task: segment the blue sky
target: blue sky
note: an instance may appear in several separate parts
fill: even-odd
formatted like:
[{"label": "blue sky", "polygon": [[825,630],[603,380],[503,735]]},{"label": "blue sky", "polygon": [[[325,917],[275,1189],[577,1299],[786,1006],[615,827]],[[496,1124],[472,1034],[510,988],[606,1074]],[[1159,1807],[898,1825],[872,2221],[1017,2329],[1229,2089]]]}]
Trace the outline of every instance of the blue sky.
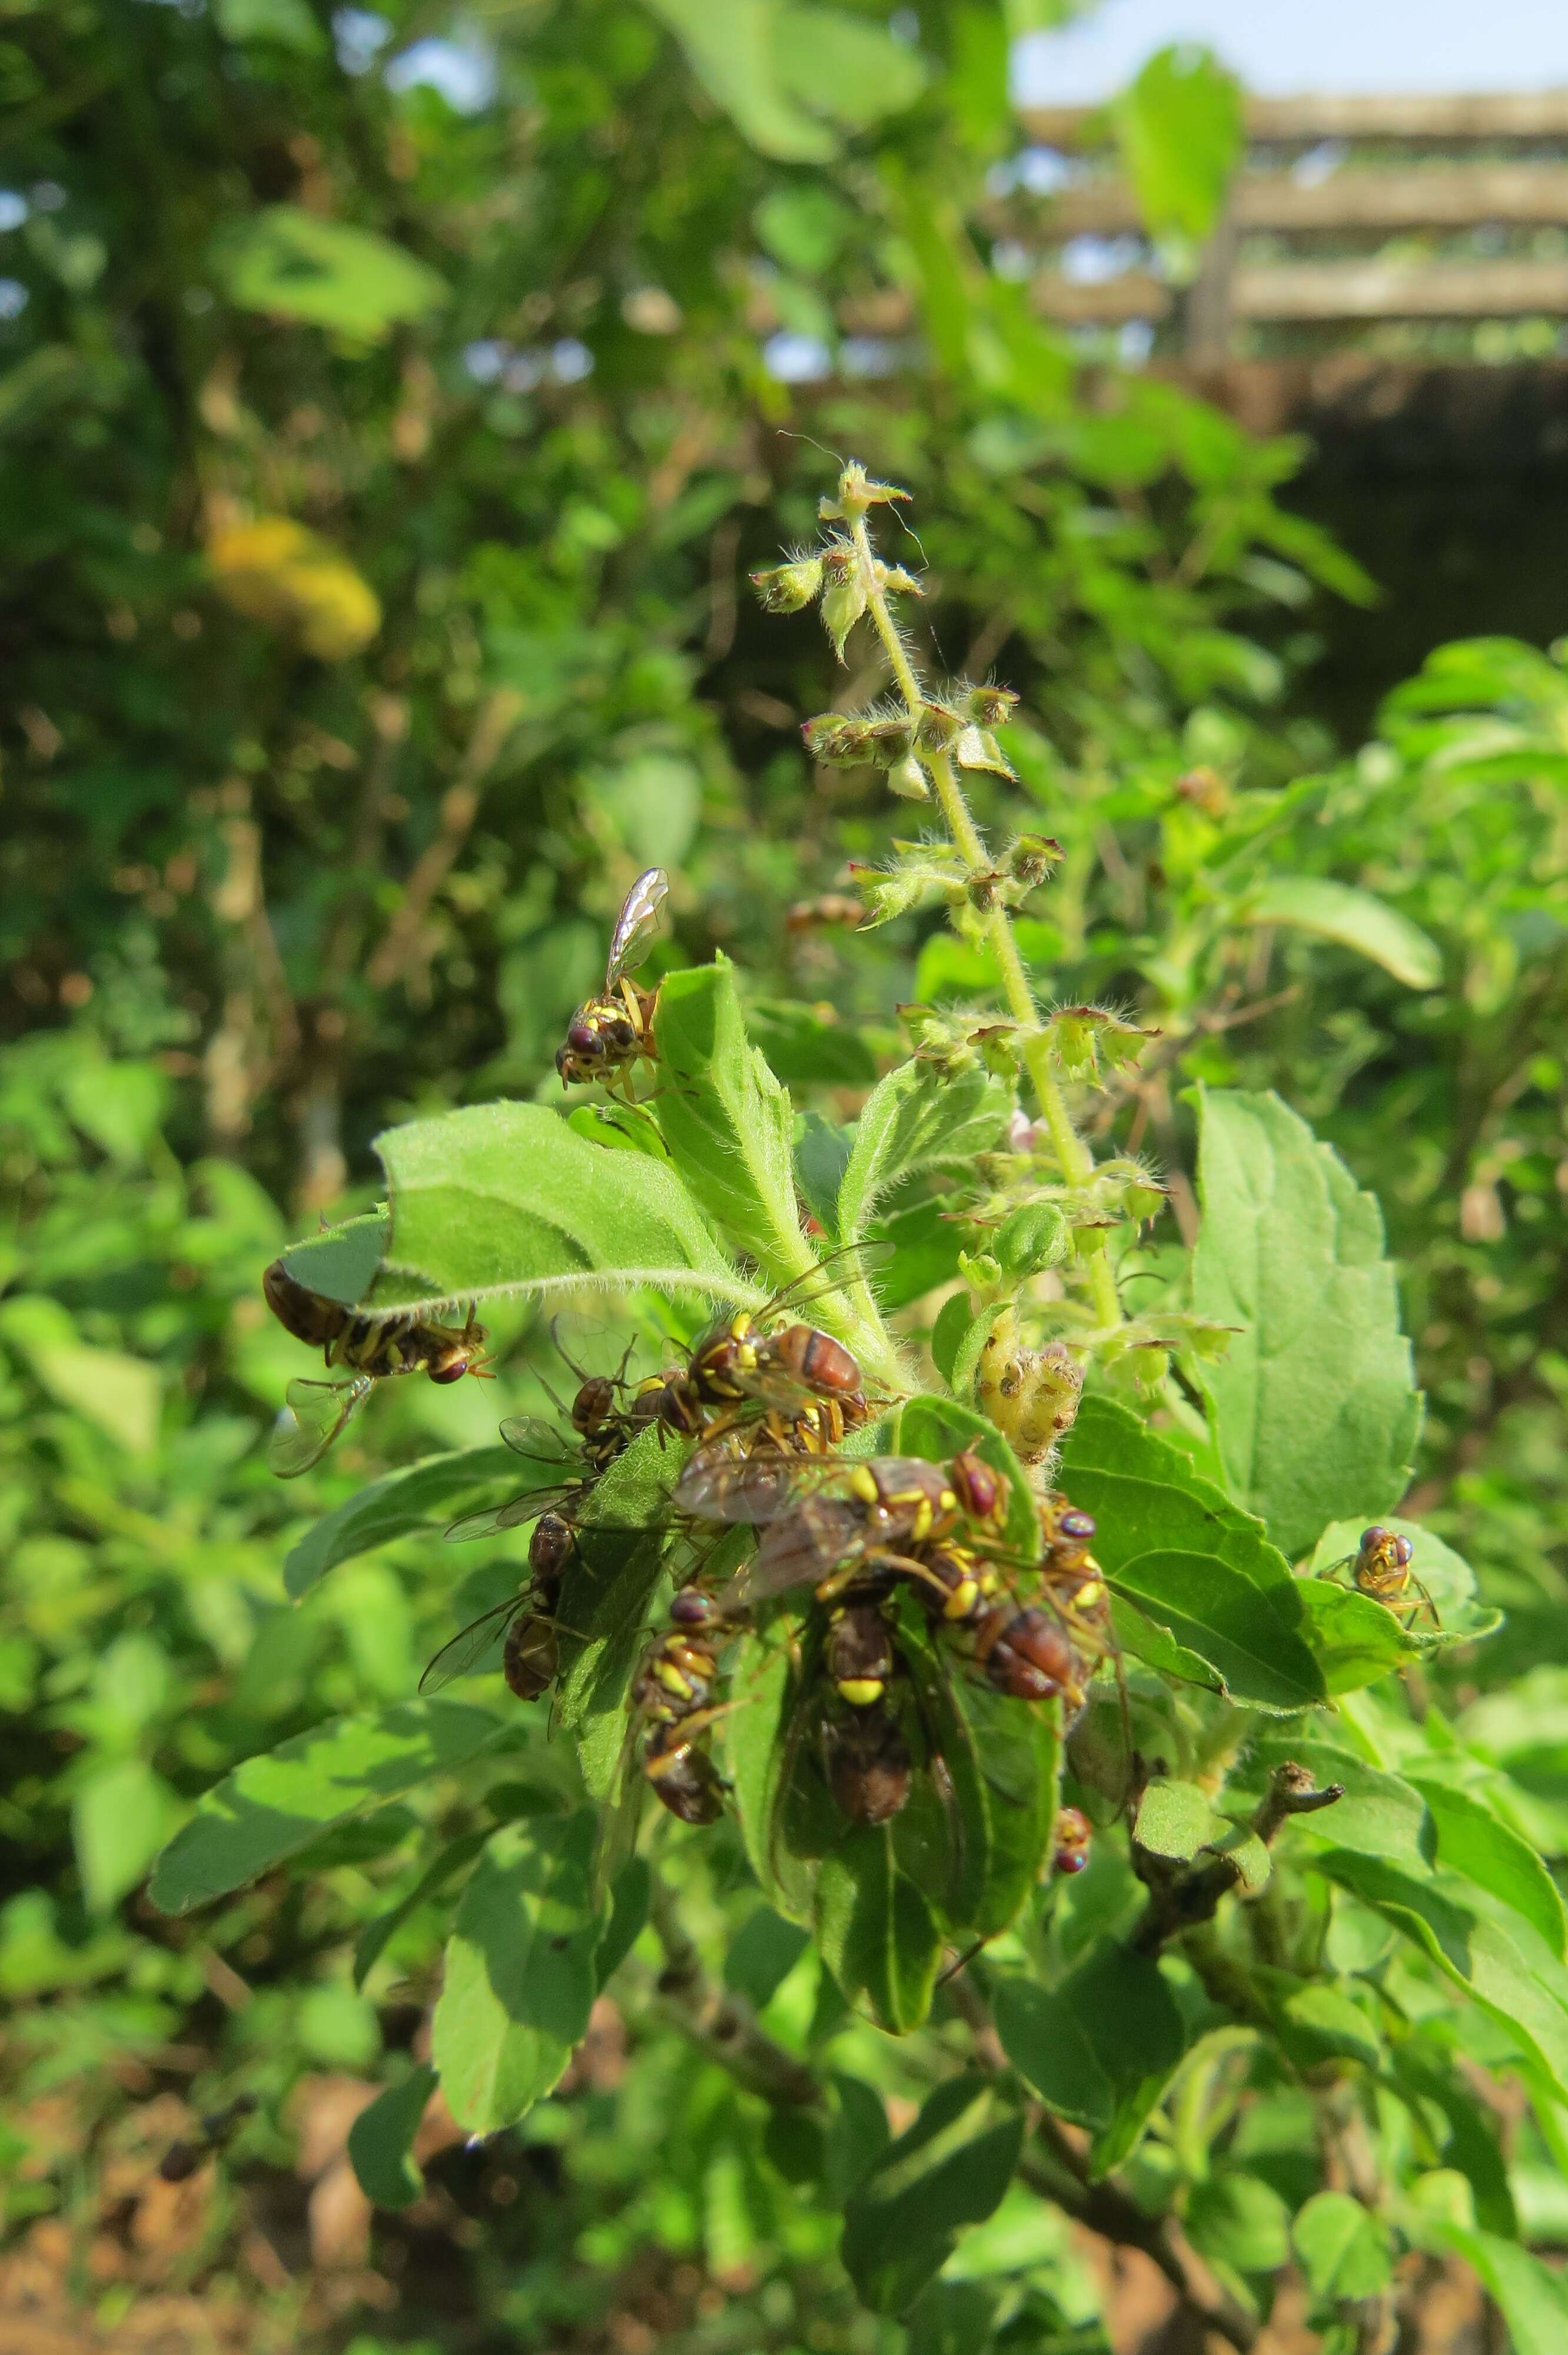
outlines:
[{"label": "blue sky", "polygon": [[1207,43],[1253,91],[1270,96],[1312,92],[1489,91],[1568,86],[1568,0],[1106,0],[1088,17],[1059,33],[1030,37],[1018,47],[1014,80],[1020,100],[1038,103],[1087,103],[1107,97],[1129,79],[1152,50],[1183,38]]}]

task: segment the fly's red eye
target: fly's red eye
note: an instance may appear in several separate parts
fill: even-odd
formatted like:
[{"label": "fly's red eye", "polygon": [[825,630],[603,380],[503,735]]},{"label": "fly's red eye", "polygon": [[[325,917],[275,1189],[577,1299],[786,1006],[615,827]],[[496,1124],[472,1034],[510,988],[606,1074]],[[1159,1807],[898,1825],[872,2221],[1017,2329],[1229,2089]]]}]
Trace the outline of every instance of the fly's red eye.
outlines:
[{"label": "fly's red eye", "polygon": [[670,1606],[670,1615],[673,1622],[679,1626],[694,1626],[707,1624],[715,1615],[715,1606],[712,1598],[695,1587],[680,1590],[673,1598]]},{"label": "fly's red eye", "polygon": [[1411,1540],[1404,1536],[1397,1536],[1393,1542],[1393,1558],[1398,1566],[1404,1567],[1408,1565],[1413,1558],[1414,1548]]},{"label": "fly's red eye", "polygon": [[1389,1533],[1382,1525],[1373,1525],[1363,1530],[1360,1542],[1362,1549],[1369,1550],[1381,1546],[1387,1540]]},{"label": "fly's red eye", "polygon": [[1001,1495],[1001,1480],[990,1465],[971,1451],[963,1451],[953,1462],[954,1481],[966,1509],[972,1517],[982,1519],[990,1518],[996,1509]]},{"label": "fly's red eye", "polygon": [[1097,1524],[1091,1515],[1074,1508],[1063,1514],[1058,1527],[1062,1535],[1072,1540],[1085,1541],[1092,1539],[1096,1532]]},{"label": "fly's red eye", "polygon": [[455,1360],[440,1367],[430,1369],[429,1378],[433,1382],[444,1386],[453,1383],[460,1380],[468,1372],[470,1362],[467,1357],[461,1357]]},{"label": "fly's red eye", "polygon": [[602,1043],[597,1032],[582,1020],[574,1019],[567,1028],[567,1047],[579,1057],[593,1059],[601,1056],[603,1051]]}]

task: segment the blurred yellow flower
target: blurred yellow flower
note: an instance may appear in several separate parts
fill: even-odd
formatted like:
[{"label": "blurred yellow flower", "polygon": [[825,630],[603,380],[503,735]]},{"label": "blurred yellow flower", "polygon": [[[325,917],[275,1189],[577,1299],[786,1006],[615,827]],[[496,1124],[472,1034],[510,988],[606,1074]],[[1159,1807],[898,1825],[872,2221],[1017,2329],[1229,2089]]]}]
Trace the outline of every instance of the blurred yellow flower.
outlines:
[{"label": "blurred yellow flower", "polygon": [[302,525],[286,517],[265,517],[218,530],[209,542],[208,556],[219,594],[235,611],[294,637],[307,652],[323,661],[343,661],[358,653],[377,634],[383,614],[375,591],[337,548]]}]

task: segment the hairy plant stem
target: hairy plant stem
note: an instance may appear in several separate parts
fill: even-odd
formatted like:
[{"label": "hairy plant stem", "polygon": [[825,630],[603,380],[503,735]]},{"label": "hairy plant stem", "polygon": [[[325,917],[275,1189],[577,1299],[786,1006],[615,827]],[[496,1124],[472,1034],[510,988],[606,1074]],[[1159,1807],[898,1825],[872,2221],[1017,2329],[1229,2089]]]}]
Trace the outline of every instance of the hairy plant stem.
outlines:
[{"label": "hairy plant stem", "polygon": [[[998,902],[986,914],[987,937],[997,963],[1008,1010],[1022,1034],[1022,1053],[1064,1180],[1072,1187],[1085,1188],[1094,1179],[1094,1155],[1074,1126],[1058,1078],[1052,1066],[1049,1044],[1039,1029],[1039,1015],[1006,907]],[[880,580],[864,512],[851,517],[851,527],[869,612],[888,658],[900,696],[911,720],[918,720],[924,700],[917,675]],[[971,874],[988,873],[991,862],[968,805],[951,754],[944,748],[921,751],[949,838]],[[1090,1295],[1102,1327],[1114,1327],[1123,1321],[1113,1271],[1103,1252],[1086,1262]]]}]

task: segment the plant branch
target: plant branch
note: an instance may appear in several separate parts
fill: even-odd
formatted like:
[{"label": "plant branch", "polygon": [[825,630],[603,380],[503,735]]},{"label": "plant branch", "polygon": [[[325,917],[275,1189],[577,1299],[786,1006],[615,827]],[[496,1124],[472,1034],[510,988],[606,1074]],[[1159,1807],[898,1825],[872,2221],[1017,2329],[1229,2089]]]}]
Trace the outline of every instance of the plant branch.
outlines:
[{"label": "plant branch", "polygon": [[[1153,1955],[1167,1940],[1212,1921],[1223,1898],[1234,1889],[1241,1876],[1238,1865],[1227,1855],[1214,1854],[1171,1868],[1170,1860],[1139,1849],[1134,1838],[1134,1865],[1150,1886],[1150,1901],[1130,1941],[1134,1952]],[[1285,1823],[1294,1816],[1317,1812],[1344,1797],[1343,1786],[1336,1784],[1317,1789],[1308,1768],[1288,1760],[1275,1769],[1266,1794],[1253,1816],[1250,1830],[1268,1847]],[[1252,2005],[1225,1997],[1228,2007],[1252,2017]]]},{"label": "plant branch", "polygon": [[[986,915],[987,937],[998,966],[1008,1010],[1022,1033],[1022,1052],[1063,1178],[1072,1187],[1087,1187],[1095,1173],[1094,1155],[1075,1129],[1039,1019],[1039,1014],[1006,906],[998,901]],[[886,654],[909,719],[917,722],[925,702],[918,677],[877,572],[876,561],[863,509],[849,518],[868,611]],[[950,751],[933,747],[921,752],[950,839],[972,876],[989,872],[992,862],[969,807]],[[1089,1286],[1097,1315],[1106,1327],[1122,1322],[1114,1273],[1104,1253],[1088,1260]]]},{"label": "plant branch", "polygon": [[708,1977],[694,1945],[682,1924],[673,1892],[654,1875],[650,1903],[650,1922],[664,1951],[665,1962],[655,1985],[662,2016],[749,2090],[776,2104],[796,2107],[818,2105],[823,2091],[810,2070],[759,2029],[749,2006],[734,1995],[715,1986]]}]

